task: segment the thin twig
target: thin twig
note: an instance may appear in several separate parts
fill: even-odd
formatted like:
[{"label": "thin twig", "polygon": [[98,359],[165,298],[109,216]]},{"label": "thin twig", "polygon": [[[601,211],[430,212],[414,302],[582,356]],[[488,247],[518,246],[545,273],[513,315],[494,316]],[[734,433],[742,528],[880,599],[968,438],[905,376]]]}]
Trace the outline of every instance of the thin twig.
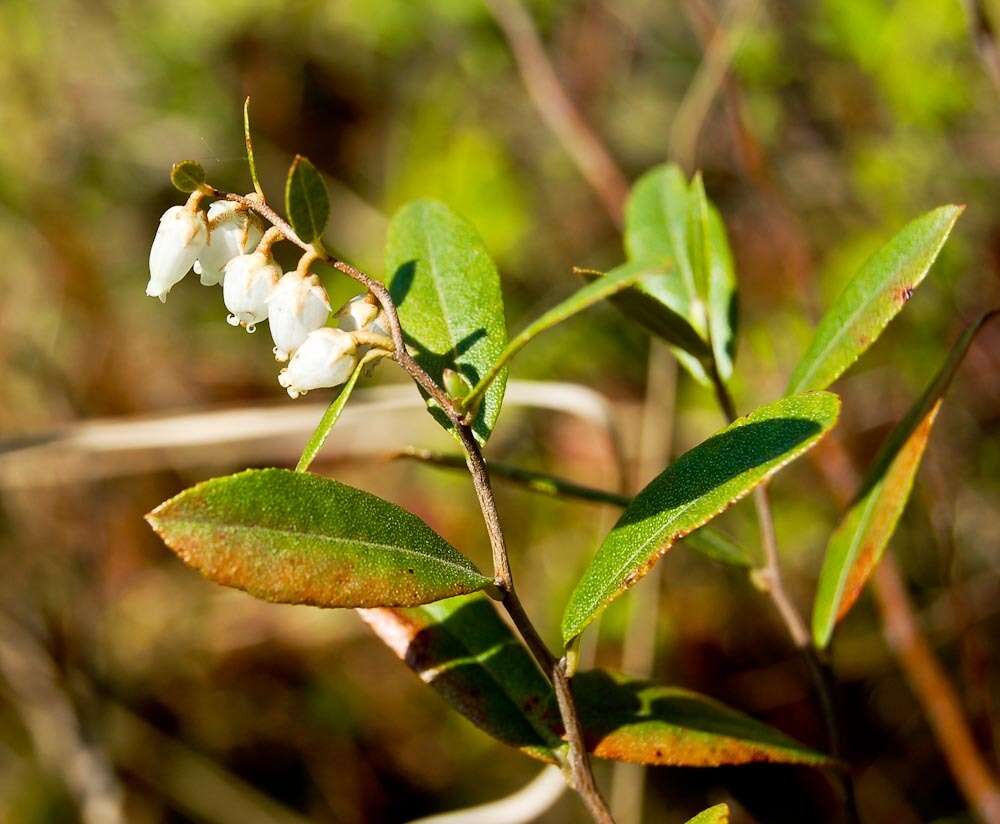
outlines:
[{"label": "thin twig", "polygon": [[320,242],[310,244],[303,241],[286,220],[257,195],[245,196],[221,191],[205,185],[205,194],[240,203],[259,214],[281,230],[286,239],[359,283],[375,296],[385,313],[395,350],[391,356],[441,408],[459,437],[488,534],[493,558],[495,583],[502,595],[501,602],[541,669],[553,683],[568,741],[568,761],[573,785],[595,820],[604,824],[612,820],[594,780],[573,699],[561,662],[549,650],[525,612],[516,592],[504,538],[485,460],[469,425],[450,397],[411,356],[406,347],[397,309],[389,291],[384,284],[327,252]]},{"label": "thin twig", "polygon": [[565,148],[587,181],[601,200],[609,216],[616,226],[622,226],[623,207],[629,189],[627,180],[599,137],[593,131],[570,98],[559,79],[530,17],[518,0],[484,0],[485,4],[504,34],[514,56],[523,82],[536,109]]}]

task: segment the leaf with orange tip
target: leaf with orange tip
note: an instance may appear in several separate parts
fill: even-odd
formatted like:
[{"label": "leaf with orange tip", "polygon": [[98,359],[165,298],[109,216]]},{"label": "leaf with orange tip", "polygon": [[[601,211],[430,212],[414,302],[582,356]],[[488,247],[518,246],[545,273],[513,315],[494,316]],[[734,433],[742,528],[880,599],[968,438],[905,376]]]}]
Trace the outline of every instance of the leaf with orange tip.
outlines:
[{"label": "leaf with orange tip", "polygon": [[954,345],[946,361],[925,391],[890,435],[877,456],[854,502],[830,538],[820,576],[812,617],[813,642],[819,649],[828,646],[835,626],[853,606],[882,556],[906,505],[943,396],[977,333],[998,312],[994,311],[983,315],[966,329]]}]

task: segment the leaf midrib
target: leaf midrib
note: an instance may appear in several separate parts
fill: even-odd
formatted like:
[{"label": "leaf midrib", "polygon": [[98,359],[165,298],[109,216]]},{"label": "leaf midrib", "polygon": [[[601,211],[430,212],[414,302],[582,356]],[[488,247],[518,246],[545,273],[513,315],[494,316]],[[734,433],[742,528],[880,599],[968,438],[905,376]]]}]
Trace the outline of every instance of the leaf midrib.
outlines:
[{"label": "leaf midrib", "polygon": [[413,548],[362,539],[337,536],[278,527],[232,523],[186,516],[162,516],[164,521],[172,521],[176,524],[191,525],[207,525],[230,530],[250,531],[250,530],[289,537],[309,538],[320,542],[334,544],[340,542],[357,544],[364,547],[386,552],[402,553],[459,569],[468,574],[476,575],[488,581],[470,562],[468,566]]}]

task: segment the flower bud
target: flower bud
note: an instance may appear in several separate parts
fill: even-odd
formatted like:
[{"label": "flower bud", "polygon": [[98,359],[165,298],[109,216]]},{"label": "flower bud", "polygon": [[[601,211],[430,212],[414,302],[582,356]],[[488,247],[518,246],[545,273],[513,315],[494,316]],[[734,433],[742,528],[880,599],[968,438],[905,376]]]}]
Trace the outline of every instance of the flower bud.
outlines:
[{"label": "flower bud", "polygon": [[207,243],[194,265],[194,271],[199,274],[202,285],[211,286],[221,282],[225,265],[236,256],[250,253],[256,247],[262,236],[262,228],[259,220],[248,211],[240,209],[236,202],[221,200],[211,204],[207,213],[210,229]]},{"label": "flower bud", "polygon": [[226,307],[230,312],[227,321],[233,326],[242,325],[251,333],[256,329],[254,325],[268,317],[268,298],[275,287],[281,275],[281,270],[268,253],[255,252],[250,254],[237,256],[228,262],[224,268],[223,293]]},{"label": "flower bud", "polygon": [[287,368],[280,371],[278,378],[279,384],[287,389],[289,395],[294,399],[312,389],[335,387],[347,381],[356,365],[356,346],[350,334],[340,329],[324,327],[309,333],[305,340],[292,357]]},{"label": "flower bud", "polygon": [[472,387],[468,380],[461,374],[455,370],[449,368],[445,368],[442,375],[443,385],[448,395],[456,400],[460,400],[468,395],[472,389]]},{"label": "flower bud", "polygon": [[187,273],[207,243],[208,229],[205,213],[182,206],[175,206],[168,209],[161,218],[151,249],[149,259],[150,278],[146,288],[146,294],[158,298],[164,302],[168,293]]},{"label": "flower bud", "polygon": [[297,271],[290,271],[282,277],[268,299],[269,326],[275,344],[274,353],[277,361],[286,361],[303,343],[309,334],[325,325],[331,311],[329,300],[325,289],[316,275],[307,276]]},{"label": "flower bud", "polygon": [[380,307],[377,301],[371,293],[366,293],[350,299],[337,313],[337,327],[348,332],[365,331],[389,337],[388,324],[384,311]]}]

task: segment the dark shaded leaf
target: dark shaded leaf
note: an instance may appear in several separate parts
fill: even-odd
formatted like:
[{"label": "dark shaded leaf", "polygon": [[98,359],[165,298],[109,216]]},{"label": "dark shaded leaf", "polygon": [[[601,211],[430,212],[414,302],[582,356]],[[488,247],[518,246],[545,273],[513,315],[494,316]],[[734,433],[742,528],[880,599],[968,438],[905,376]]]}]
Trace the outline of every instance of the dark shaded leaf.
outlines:
[{"label": "dark shaded leaf", "polygon": [[300,155],[296,155],[291,166],[286,180],[285,197],[286,211],[289,222],[301,240],[308,244],[320,238],[324,230],[329,214],[329,201],[325,186],[319,173],[308,159]]}]

